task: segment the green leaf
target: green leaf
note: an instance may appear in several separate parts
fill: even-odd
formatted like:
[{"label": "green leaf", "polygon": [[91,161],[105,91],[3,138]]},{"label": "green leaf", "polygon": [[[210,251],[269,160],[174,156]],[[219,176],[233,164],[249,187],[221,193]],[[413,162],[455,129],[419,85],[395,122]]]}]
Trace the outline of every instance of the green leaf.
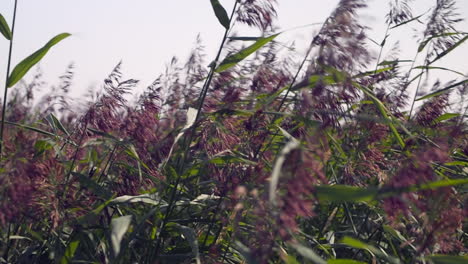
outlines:
[{"label": "green leaf", "polygon": [[431,190],[444,187],[448,187],[462,185],[468,184],[468,179],[449,179],[451,180],[446,180],[436,181],[420,185],[421,186],[415,186],[410,188],[410,191],[429,190],[430,188]]},{"label": "green leaf", "polygon": [[77,178],[80,184],[80,187],[84,188],[91,191],[93,194],[106,200],[110,199],[112,197],[112,193],[107,189],[99,184],[91,178],[87,176],[80,173],[74,172],[72,172],[72,175]]},{"label": "green leaf", "polygon": [[383,225],[383,227],[384,231],[388,233],[392,236],[397,239],[401,242],[405,242],[408,240],[397,230],[388,225]]},{"label": "green leaf", "polygon": [[375,70],[365,72],[357,74],[358,75],[353,76],[353,78],[357,78],[362,77],[374,75],[380,73],[394,69],[394,66],[389,66],[391,67],[387,67]]},{"label": "green leaf", "polygon": [[44,46],[28,57],[22,61],[14,68],[7,81],[7,88],[9,88],[16,84],[27,72],[45,56],[50,49],[52,47],[58,43],[62,40],[70,36],[70,33],[63,33],[58,35],[53,38]]},{"label": "green leaf", "polygon": [[372,201],[376,197],[378,193],[378,189],[374,188],[361,188],[352,186],[342,185],[322,185],[316,187],[316,192],[318,197],[320,201],[343,202],[367,202]]},{"label": "green leaf", "polygon": [[271,41],[279,35],[280,33],[267,37],[261,38],[260,38],[253,44],[250,46],[242,50],[237,53],[230,56],[224,59],[221,63],[216,69],[215,72],[222,72],[234,66],[241,61]]},{"label": "green leaf", "polygon": [[4,37],[8,40],[11,40],[12,38],[12,33],[10,29],[8,24],[3,16],[3,15],[0,14],[0,31]]},{"label": "green leaf", "polygon": [[345,185],[323,185],[315,187],[316,193],[320,201],[341,202],[369,202],[375,199],[379,199],[398,195],[402,193],[441,188],[468,184],[468,179],[451,179],[449,180],[444,180],[431,182],[423,184],[419,184],[400,188],[386,188],[384,187],[380,189],[373,187],[363,188]]},{"label": "green leaf", "polygon": [[[430,62],[428,63],[431,64],[440,59],[452,51],[459,46],[468,39],[468,35],[467,35],[456,43],[441,53],[435,58]],[[465,32],[464,34],[466,34]]]},{"label": "green leaf", "polygon": [[459,256],[439,255],[433,255],[435,256],[431,256],[424,258],[431,260],[433,263],[438,264],[464,264],[468,263],[468,256]]},{"label": "green leaf", "polygon": [[318,85],[333,85],[338,83],[339,81],[334,76],[330,75],[311,75],[308,79],[295,85],[291,88],[291,91],[295,91],[308,87],[310,88],[314,88]]},{"label": "green leaf", "polygon": [[468,162],[464,161],[454,161],[450,162],[444,163],[444,165],[449,166],[464,166],[468,167]]},{"label": "green leaf", "polygon": [[392,27],[389,28],[392,29],[393,29],[401,26],[416,20],[423,16],[425,14],[421,14],[423,15],[420,15],[411,19],[407,20],[396,25]]},{"label": "green leaf", "polygon": [[349,259],[330,259],[326,262],[329,264],[365,264],[365,262],[358,261]]},{"label": "green leaf", "polygon": [[289,88],[289,85],[287,85],[282,88],[271,94],[268,94],[261,97],[257,95],[257,99],[259,99],[259,107],[263,107],[264,106],[269,105],[274,101],[285,91]]},{"label": "green leaf", "polygon": [[230,20],[226,11],[223,7],[219,2],[218,0],[210,0],[212,6],[216,16],[221,24],[227,29],[229,29],[230,25]]},{"label": "green leaf", "polygon": [[400,260],[394,257],[390,256],[385,252],[383,250],[367,244],[363,242],[353,238],[345,236],[342,240],[341,243],[345,244],[351,247],[368,251],[369,252],[373,255],[375,255],[385,259],[389,262],[391,263],[398,264],[400,263]]},{"label": "green leaf", "polygon": [[412,62],[412,60],[397,60],[387,61],[385,60],[378,64],[378,66],[394,65],[402,62]]},{"label": "green leaf", "polygon": [[380,189],[379,193],[377,198],[384,198],[398,195],[402,193],[412,192],[416,192],[424,190],[432,190],[445,187],[449,187],[463,185],[468,184],[468,179],[450,179],[448,180],[443,180],[437,181],[421,184],[412,185],[407,187],[395,188],[385,188]]},{"label": "green leaf", "polygon": [[216,156],[209,160],[209,163],[217,165],[224,165],[236,163],[245,164],[255,165],[257,163],[241,157],[239,157],[232,155],[226,155],[224,156]]},{"label": "green leaf", "polygon": [[41,242],[45,242],[44,238],[42,237],[40,232],[36,232],[36,231],[30,229],[32,228],[28,227],[26,228],[26,232],[30,234],[33,238]]},{"label": "green leaf", "polygon": [[380,46],[383,47],[385,46],[387,38],[391,35],[386,35],[382,42],[381,42]]},{"label": "green leaf", "polygon": [[139,157],[138,153],[134,145],[132,144],[128,144],[126,149],[126,153],[131,157],[134,158],[137,162],[137,166],[139,178],[140,182],[141,181],[143,176],[141,167],[143,163]]},{"label": "green leaf", "polygon": [[49,125],[52,129],[54,134],[57,134],[57,128],[51,116],[49,115],[45,117],[46,121],[50,124]]},{"label": "green leaf", "polygon": [[342,239],[341,243],[342,243],[354,248],[372,251],[376,251],[378,250],[374,247],[370,245],[368,245],[361,241],[347,236],[346,236]]},{"label": "green leaf", "polygon": [[316,253],[311,249],[302,245],[298,244],[292,244],[291,246],[302,256],[307,259],[317,264],[326,264],[327,262],[323,259]]},{"label": "green leaf", "polygon": [[445,113],[434,120],[434,123],[439,123],[443,121],[444,121],[460,116],[460,114],[456,113]]},{"label": "green leaf", "polygon": [[432,39],[442,37],[450,36],[454,35],[467,34],[465,33],[456,32],[452,32],[450,33],[445,33],[437,35],[432,36],[421,43],[418,48],[418,52],[419,52],[423,51],[426,46]]},{"label": "green leaf", "polygon": [[131,214],[126,216],[124,216],[112,219],[111,224],[111,241],[114,254],[115,258],[119,255],[121,246],[121,242],[130,225],[132,218]]},{"label": "green leaf", "polygon": [[286,258],[285,263],[288,264],[300,264],[300,262],[296,260],[297,259],[293,256],[288,255]]},{"label": "green leaf", "polygon": [[111,140],[116,142],[120,142],[121,140],[117,138],[112,135],[102,131],[92,128],[88,128],[86,129],[94,133],[95,134],[105,138],[111,139]]},{"label": "green leaf", "polygon": [[466,83],[468,83],[468,79],[461,81],[457,83],[453,84],[449,86],[438,90],[429,94],[419,98],[414,101],[418,101],[428,99],[442,94],[450,90],[451,89],[461,85],[463,85]]},{"label": "green leaf", "polygon": [[376,41],[371,38],[367,38],[370,40],[375,44],[378,46],[380,46],[380,44],[376,42]]},{"label": "green leaf", "polygon": [[88,214],[80,216],[76,220],[80,225],[91,224],[96,224],[97,221],[98,223],[98,215],[108,206],[112,199],[113,198],[111,198],[98,206],[90,212]]},{"label": "green leaf", "polygon": [[37,140],[34,145],[35,151],[36,151],[36,155],[41,154],[46,151],[52,149],[53,149],[53,147],[52,143],[46,140]]},{"label": "green leaf", "polygon": [[58,136],[54,134],[37,128],[30,126],[17,123],[6,121],[5,122],[6,124],[15,126],[29,130],[42,134],[48,136],[55,137]]},{"label": "green leaf", "polygon": [[392,133],[397,140],[399,144],[402,148],[405,148],[405,144],[401,136],[393,123],[393,121],[388,114],[386,109],[382,102],[375,96],[373,92],[366,87],[362,86],[356,82],[352,82],[354,86],[357,87],[363,91],[366,95],[372,99],[372,100],[376,105],[379,111],[387,123],[387,124],[392,132]]},{"label": "green leaf", "polygon": [[56,127],[60,130],[65,134],[68,136],[70,136],[69,132],[66,129],[63,125],[57,118],[56,116],[51,113],[49,115],[53,121]]},{"label": "green leaf", "polygon": [[60,263],[61,264],[65,264],[72,263],[72,260],[78,246],[80,242],[79,240],[73,240],[67,247],[65,253],[65,255],[61,258]]},{"label": "green leaf", "polygon": [[231,40],[246,41],[256,41],[262,37],[237,37],[233,36],[235,37],[227,37]]},{"label": "green leaf", "polygon": [[455,73],[460,75],[464,77],[466,77],[466,75],[460,72],[456,71],[446,68],[442,67],[428,66],[417,66],[412,69],[421,69],[430,70],[432,69],[443,70]]},{"label": "green leaf", "polygon": [[305,87],[309,87],[314,88],[319,84],[324,85],[332,85],[340,83],[345,81],[348,79],[348,75],[344,72],[340,71],[335,68],[329,66],[323,65],[321,65],[324,69],[330,75],[313,75],[304,81],[302,81],[291,88],[291,91],[293,91],[301,89]]}]

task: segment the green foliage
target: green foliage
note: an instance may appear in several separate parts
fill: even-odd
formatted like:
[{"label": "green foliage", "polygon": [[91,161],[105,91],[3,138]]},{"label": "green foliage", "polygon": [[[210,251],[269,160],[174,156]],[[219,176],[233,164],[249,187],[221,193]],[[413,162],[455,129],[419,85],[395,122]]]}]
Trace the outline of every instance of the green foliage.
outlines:
[{"label": "green foliage", "polygon": [[218,0],[210,0],[212,6],[216,16],[221,24],[222,25],[227,29],[225,30],[229,29],[230,25],[230,20],[228,15],[226,11],[222,5],[220,4]]},{"label": "green foliage", "polygon": [[417,99],[415,100],[418,101],[419,101],[427,99],[441,95],[448,92],[452,89],[465,84],[468,83],[468,79],[461,81],[438,90],[424,96]]},{"label": "green foliage", "polygon": [[263,37],[258,39],[255,43],[248,47],[242,50],[235,54],[231,55],[224,59],[216,69],[215,71],[217,72],[221,72],[225,71],[234,66],[262,47],[276,38],[279,34],[275,34],[268,37]]},{"label": "green foliage", "polygon": [[460,264],[465,263],[468,261],[468,257],[464,256],[451,256],[437,255],[433,255],[435,256],[431,256],[427,257],[427,259],[432,261],[435,264]]},{"label": "green foliage", "polygon": [[7,40],[11,40],[12,38],[12,34],[9,26],[4,17],[0,13],[0,32]]},{"label": "green foliage", "polygon": [[28,57],[23,60],[17,65],[15,67],[9,76],[7,82],[7,87],[9,88],[15,85],[18,81],[22,79],[25,74],[36,64],[46,55],[51,48],[62,40],[70,36],[70,33],[63,33],[58,35],[53,38],[41,48]]}]

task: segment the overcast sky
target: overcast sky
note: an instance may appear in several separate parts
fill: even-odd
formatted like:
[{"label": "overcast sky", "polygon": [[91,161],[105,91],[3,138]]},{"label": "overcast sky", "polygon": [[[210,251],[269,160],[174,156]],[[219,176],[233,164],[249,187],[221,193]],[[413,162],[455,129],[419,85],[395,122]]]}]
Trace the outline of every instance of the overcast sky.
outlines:
[{"label": "overcast sky", "polygon": [[[185,60],[192,47],[197,35],[200,34],[206,48],[207,60],[212,59],[224,31],[214,15],[209,0],[19,0],[13,55],[13,65],[31,54],[58,33],[69,32],[73,36],[56,45],[40,64],[45,80],[51,84],[57,83],[58,78],[65,70],[69,63],[74,62],[76,74],[72,92],[75,96],[81,94],[91,85],[99,85],[116,64],[122,59],[124,76],[141,80],[141,87],[148,86],[162,71],[173,55]],[[339,0],[278,0],[278,25],[282,30],[312,23],[323,22],[337,4]],[[363,22],[374,30],[369,35],[380,42],[384,36],[383,18],[388,9],[388,0],[369,0],[370,7],[362,13]],[[410,29],[399,29],[391,32],[390,43],[401,40],[402,59],[411,59],[416,49],[416,42],[411,36],[415,33]],[[446,66],[464,73],[468,73],[468,45],[466,43],[455,52],[442,61],[436,66]],[[294,39],[299,47],[304,47],[309,42],[316,27],[311,26],[286,32],[278,40],[288,44]],[[0,44],[0,83],[4,83],[8,50],[8,42],[2,38]],[[1,0],[0,5],[0,12],[11,25],[14,0]],[[436,0],[414,0],[414,15],[424,13]],[[468,8],[468,0],[458,0],[459,11],[467,20]],[[234,31],[241,35],[250,35],[257,34],[242,27]],[[233,4],[234,0],[219,0],[229,11]],[[468,21],[459,25],[459,30],[468,31]],[[442,77],[452,78],[444,73]],[[25,77],[31,78],[31,73]]]}]

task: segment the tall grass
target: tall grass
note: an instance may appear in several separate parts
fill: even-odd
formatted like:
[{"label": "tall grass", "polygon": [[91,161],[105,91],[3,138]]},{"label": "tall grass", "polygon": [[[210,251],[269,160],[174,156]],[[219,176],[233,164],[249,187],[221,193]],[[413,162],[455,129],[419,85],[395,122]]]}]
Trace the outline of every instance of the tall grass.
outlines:
[{"label": "tall grass", "polygon": [[[7,263],[433,263],[462,263],[467,261],[466,198],[468,147],[465,104],[457,102],[456,95],[465,96],[467,89],[466,74],[458,73],[459,79],[435,82],[429,92],[421,96],[422,79],[436,70],[453,70],[439,67],[436,63],[466,41],[466,34],[456,28],[460,18],[453,0],[438,0],[430,13],[414,18],[411,9],[412,1],[391,1],[386,21],[388,30],[376,51],[372,47],[357,14],[367,6],[364,0],[342,0],[313,36],[308,50],[301,59],[284,53],[275,33],[276,0],[236,0],[230,16],[219,1],[211,0],[215,20],[225,29],[217,55],[208,68],[199,40],[185,64],[175,58],[164,72],[133,103],[125,99],[139,81],[122,78],[122,63],[118,64],[105,80],[99,93],[91,92],[81,109],[74,109],[67,94],[74,72],[70,66],[60,81],[38,104],[34,104],[34,87],[40,83],[40,73],[29,83],[17,81],[57,43],[70,34],[59,34],[42,48],[19,64],[8,76],[9,97],[4,97],[2,122],[5,126],[0,172],[0,261]],[[415,59],[407,62],[394,52],[386,55],[385,46],[400,27],[412,27],[416,21],[427,21]],[[257,37],[232,36],[233,28],[240,23],[256,28],[262,33]],[[423,53],[424,65],[417,65],[416,58]]]}]

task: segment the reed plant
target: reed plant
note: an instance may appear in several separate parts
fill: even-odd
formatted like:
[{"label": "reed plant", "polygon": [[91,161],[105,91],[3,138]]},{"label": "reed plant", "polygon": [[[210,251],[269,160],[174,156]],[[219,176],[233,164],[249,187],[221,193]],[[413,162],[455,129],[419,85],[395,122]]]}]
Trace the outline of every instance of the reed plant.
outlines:
[{"label": "reed plant", "polygon": [[[0,262],[5,263],[385,263],[463,263],[467,262],[466,187],[468,180],[468,145],[465,98],[468,85],[466,74],[437,65],[441,59],[462,46],[468,37],[458,26],[463,17],[457,12],[455,0],[438,0],[429,13],[413,16],[411,0],[390,0],[384,37],[380,43],[371,41],[358,15],[368,4],[363,0],[340,0],[336,8],[311,37],[308,51],[300,58],[285,51],[275,27],[277,0],[237,0],[228,13],[219,0],[211,0],[213,16],[225,30],[215,57],[207,62],[199,39],[185,64],[174,58],[165,70],[134,102],[127,99],[138,80],[122,78],[122,63],[118,64],[105,80],[99,92],[91,91],[80,108],[73,107],[68,94],[75,73],[72,65],[43,98],[33,100],[36,87],[41,85],[41,73],[36,74],[31,81],[18,82],[56,44],[70,35],[63,32],[7,73],[2,115],[2,155],[0,162]],[[393,49],[387,54],[387,47],[401,28],[413,26],[425,22],[414,59],[403,58]],[[435,81],[430,89],[424,81],[434,71],[445,71],[457,74],[457,79]],[[13,45],[14,29],[0,16],[0,31],[10,43],[9,66]],[[234,35],[233,30],[239,23],[258,29],[258,37]]]}]

